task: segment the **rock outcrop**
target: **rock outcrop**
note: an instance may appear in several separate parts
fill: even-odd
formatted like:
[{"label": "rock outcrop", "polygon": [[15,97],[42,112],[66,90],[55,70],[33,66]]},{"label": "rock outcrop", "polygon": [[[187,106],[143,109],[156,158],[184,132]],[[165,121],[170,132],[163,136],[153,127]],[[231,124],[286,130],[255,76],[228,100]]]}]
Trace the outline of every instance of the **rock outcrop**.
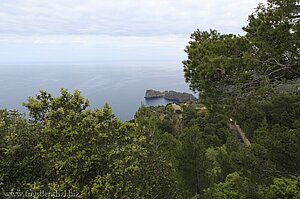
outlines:
[{"label": "rock outcrop", "polygon": [[159,98],[164,97],[164,93],[162,92],[150,89],[151,90],[146,90],[145,97],[146,98]]},{"label": "rock outcrop", "polygon": [[166,100],[175,101],[180,103],[184,103],[190,101],[195,101],[198,99],[192,95],[192,94],[187,93],[183,93],[174,91],[166,91],[162,92],[150,89],[146,91],[145,96],[146,99],[156,98],[160,98],[162,97],[166,99]]}]

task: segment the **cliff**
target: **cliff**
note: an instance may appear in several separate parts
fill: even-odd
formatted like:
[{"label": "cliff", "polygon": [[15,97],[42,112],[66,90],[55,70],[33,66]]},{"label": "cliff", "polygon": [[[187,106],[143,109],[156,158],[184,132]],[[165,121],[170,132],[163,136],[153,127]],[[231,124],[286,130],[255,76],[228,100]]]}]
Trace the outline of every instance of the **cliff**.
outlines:
[{"label": "cliff", "polygon": [[183,93],[174,91],[166,91],[162,92],[150,89],[151,90],[146,90],[145,97],[146,99],[157,98],[163,97],[164,98],[167,100],[174,101],[181,103],[187,102],[190,101],[195,101],[198,99],[192,95],[192,94],[187,93]]}]

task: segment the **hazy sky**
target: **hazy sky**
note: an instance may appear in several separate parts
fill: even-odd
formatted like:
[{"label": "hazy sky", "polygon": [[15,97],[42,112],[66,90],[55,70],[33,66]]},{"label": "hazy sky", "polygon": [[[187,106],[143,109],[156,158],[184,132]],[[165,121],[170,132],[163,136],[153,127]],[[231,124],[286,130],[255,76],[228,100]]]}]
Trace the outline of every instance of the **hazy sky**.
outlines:
[{"label": "hazy sky", "polygon": [[243,34],[241,27],[247,25],[247,17],[262,0],[109,0],[0,0],[0,63],[13,62],[112,62],[117,63],[128,62],[136,63],[143,62],[174,62],[181,61],[186,56],[183,51],[189,39],[190,34],[198,28],[202,30],[216,29],[223,33]]}]

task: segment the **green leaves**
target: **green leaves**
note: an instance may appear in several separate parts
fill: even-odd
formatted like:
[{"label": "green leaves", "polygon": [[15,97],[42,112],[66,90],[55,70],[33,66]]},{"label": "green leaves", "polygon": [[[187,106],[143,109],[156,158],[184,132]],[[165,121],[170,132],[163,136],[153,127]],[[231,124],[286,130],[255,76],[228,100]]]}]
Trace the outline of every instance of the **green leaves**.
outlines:
[{"label": "green leaves", "polygon": [[[300,121],[299,96],[293,92],[281,92],[277,84],[288,82],[297,89],[297,81],[292,81],[299,76],[299,0],[269,0],[267,5],[259,5],[255,13],[249,16],[249,23],[244,29],[247,35],[220,34],[215,30],[194,32],[186,49],[189,58],[183,62],[185,77],[193,90],[200,92],[202,104],[187,104],[182,107],[182,113],[178,114],[169,106],[163,107],[140,108],[132,122],[123,123],[116,118],[108,104],[101,109],[87,109],[90,103],[76,89],[72,94],[63,88],[57,98],[43,91],[23,104],[29,111],[29,120],[15,111],[0,110],[0,191],[21,190],[40,191],[72,190],[80,193],[82,198],[188,198],[192,196],[198,198],[299,198],[299,166]],[[236,120],[251,141],[251,146],[246,147],[238,144],[234,135],[228,128],[229,117]]]},{"label": "green leaves", "polygon": [[294,176],[289,178],[284,177],[280,178],[276,178],[274,179],[272,184],[268,186],[262,187],[261,188],[260,192],[261,198],[272,199],[282,198],[287,199],[295,199],[300,197],[300,178]]},{"label": "green leaves", "polygon": [[79,90],[75,90],[73,94],[70,94],[66,89],[61,89],[61,97],[53,98],[51,94],[50,94],[45,91],[40,91],[40,94],[35,97],[36,98],[30,97],[28,98],[28,102],[23,103],[23,106],[27,107],[29,111],[29,114],[35,122],[44,122],[47,116],[54,120],[58,120],[68,113],[68,112],[79,113],[85,110],[89,105],[89,101],[84,99],[80,94]]},{"label": "green leaves", "polygon": [[[0,154],[2,158],[0,162],[0,187],[3,191],[16,190],[26,190],[39,191],[38,189],[49,191],[61,191],[70,190],[78,192],[85,198],[176,198],[177,188],[178,183],[174,168],[171,162],[175,162],[175,156],[167,160],[165,151],[159,148],[160,141],[156,129],[151,129],[151,122],[140,118],[140,123],[121,123],[114,115],[109,105],[105,104],[103,109],[87,110],[89,102],[81,96],[78,90],[72,94],[62,88],[60,96],[54,97],[46,92],[42,91],[35,98],[31,97],[24,104],[29,110],[32,121],[28,121],[16,112],[0,111],[0,131],[1,135],[0,144]],[[168,145],[167,137],[163,142]]]},{"label": "green leaves", "polygon": [[[246,36],[238,36],[230,34],[221,34],[215,30],[205,31],[196,30],[191,36],[191,40],[185,50],[188,55],[188,59],[183,61],[185,78],[192,90],[200,92],[200,99],[209,111],[202,116],[195,111],[189,111],[183,114],[184,126],[188,128],[194,124],[200,127],[197,131],[201,132],[206,157],[202,159],[201,173],[207,172],[202,178],[208,185],[211,181],[216,184],[205,190],[205,198],[250,198],[257,197],[257,187],[254,183],[267,184],[275,177],[286,177],[292,175],[299,175],[299,130],[299,97],[298,92],[300,72],[299,67],[299,30],[300,25],[299,18],[299,0],[268,0],[266,4],[260,4],[254,13],[249,16],[249,24],[242,29],[246,32]],[[236,120],[247,134],[252,143],[251,147],[236,146],[224,127],[230,118]],[[234,170],[242,173],[235,173],[228,175],[226,180],[221,183],[226,175]],[[190,152],[194,150],[194,145],[189,142]],[[277,198],[289,198],[285,195],[278,194]],[[222,145],[227,142],[226,150],[222,150]],[[247,185],[252,186],[251,190],[246,189]],[[224,116],[216,120],[218,114]],[[196,158],[189,158],[195,161]],[[285,190],[281,192],[289,192]]]},{"label": "green leaves", "polygon": [[192,90],[199,91],[203,100],[212,103],[212,99],[217,100],[213,103],[228,103],[232,98],[248,96],[253,91],[265,87],[270,91],[274,85],[287,80],[293,80],[300,77],[299,64],[299,25],[299,0],[293,0],[286,1],[280,0],[269,0],[267,5],[261,4],[257,8],[256,12],[249,16],[249,23],[243,30],[247,32],[245,36],[238,36],[230,34],[220,34],[216,30],[204,31],[197,30],[191,36],[191,40],[185,51],[188,55],[188,59],[183,61],[185,78]]},{"label": "green leaves", "polygon": [[235,172],[228,175],[224,183],[220,183],[216,184],[210,188],[206,189],[204,192],[204,197],[208,199],[213,198],[238,199],[242,199],[249,198],[250,195],[251,197],[251,188],[249,185],[249,180],[241,175],[240,173],[236,172]]},{"label": "green leaves", "polygon": [[245,52],[248,50],[249,46],[248,42],[245,38],[229,34],[230,35],[222,35],[215,30],[201,32],[198,30],[191,35],[192,42],[191,40],[185,51],[188,53],[188,60],[183,61],[186,81],[190,83],[190,87],[194,90],[197,90],[203,92],[219,91],[234,83],[239,82],[238,77],[238,72],[245,64],[242,58]]}]

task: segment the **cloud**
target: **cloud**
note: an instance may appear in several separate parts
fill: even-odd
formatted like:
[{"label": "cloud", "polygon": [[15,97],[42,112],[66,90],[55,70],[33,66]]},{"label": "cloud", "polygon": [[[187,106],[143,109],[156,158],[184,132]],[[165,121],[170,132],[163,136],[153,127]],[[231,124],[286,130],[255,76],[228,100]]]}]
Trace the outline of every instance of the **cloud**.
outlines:
[{"label": "cloud", "polygon": [[251,13],[260,0],[245,0],[241,1],[233,0],[214,0],[210,1],[204,0],[112,0],[104,0],[0,0],[0,33],[5,34],[28,35],[101,35],[146,36],[175,35],[188,35],[197,28],[205,30],[212,28],[218,29],[225,32],[241,33],[241,27],[246,24],[247,15]]},{"label": "cloud", "polygon": [[247,16],[253,12],[258,3],[265,0],[175,0],[0,0],[0,63],[17,62],[21,63],[28,62],[38,62],[91,61],[102,62],[106,60],[110,63],[116,61],[122,63],[126,60],[132,60],[139,64],[145,65],[146,60],[174,61],[180,65],[181,60],[185,59],[186,55],[183,51],[188,42],[190,34],[197,29],[203,30],[216,29],[223,33],[243,34],[241,27],[247,25]]}]

